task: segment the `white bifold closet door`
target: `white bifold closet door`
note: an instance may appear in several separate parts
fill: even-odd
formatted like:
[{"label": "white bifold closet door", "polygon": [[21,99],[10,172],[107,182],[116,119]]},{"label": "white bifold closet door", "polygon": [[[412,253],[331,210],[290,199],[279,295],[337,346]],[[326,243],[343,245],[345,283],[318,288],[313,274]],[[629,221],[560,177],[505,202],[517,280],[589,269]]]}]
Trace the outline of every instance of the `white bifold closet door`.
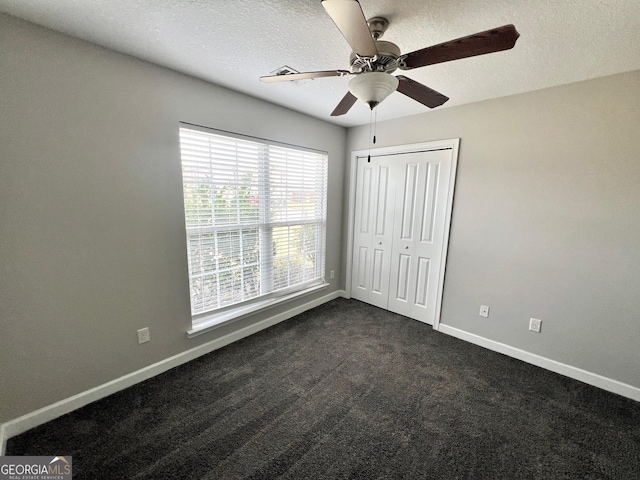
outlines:
[{"label": "white bifold closet door", "polygon": [[442,149],[371,157],[370,161],[363,157],[358,158],[357,173],[351,297],[430,324],[435,320],[445,228],[449,221],[446,217],[449,194],[451,169],[453,153],[451,149]]}]

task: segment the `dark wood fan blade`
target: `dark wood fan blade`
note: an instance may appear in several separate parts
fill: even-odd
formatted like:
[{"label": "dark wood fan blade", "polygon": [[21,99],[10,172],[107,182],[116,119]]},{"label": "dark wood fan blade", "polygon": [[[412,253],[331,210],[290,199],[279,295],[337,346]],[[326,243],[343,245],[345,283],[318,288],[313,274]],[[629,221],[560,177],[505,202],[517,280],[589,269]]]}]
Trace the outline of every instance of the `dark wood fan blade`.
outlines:
[{"label": "dark wood fan blade", "polygon": [[347,93],[336,107],[330,116],[339,116],[347,113],[354,104],[356,102],[357,98],[349,92]]},{"label": "dark wood fan blade", "polygon": [[361,7],[357,0],[323,0],[322,4],[326,11],[351,47],[354,52],[363,57],[372,57],[378,54],[376,44],[371,34],[365,17]]},{"label": "dark wood fan blade", "polygon": [[412,52],[403,56],[404,60],[400,65],[401,69],[406,70],[469,57],[501,51],[511,49],[520,35],[512,24],[500,27],[471,35],[447,42]]},{"label": "dark wood fan blade", "polygon": [[450,99],[448,97],[422,84],[402,75],[398,75],[397,77],[399,81],[397,91],[409,97],[430,108],[434,108],[443,104]]},{"label": "dark wood fan blade", "polygon": [[326,77],[342,76],[351,74],[351,72],[344,70],[334,70],[330,71],[325,71],[305,72],[286,74],[264,76],[260,77],[260,81],[269,83],[287,81],[301,80],[308,79]]}]

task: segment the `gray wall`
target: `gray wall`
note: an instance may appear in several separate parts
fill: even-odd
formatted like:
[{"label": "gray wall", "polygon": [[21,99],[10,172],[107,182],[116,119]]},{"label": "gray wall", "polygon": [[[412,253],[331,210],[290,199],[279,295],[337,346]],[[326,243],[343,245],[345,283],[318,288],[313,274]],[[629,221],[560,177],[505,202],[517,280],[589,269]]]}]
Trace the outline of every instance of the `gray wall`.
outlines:
[{"label": "gray wall", "polygon": [[[640,71],[628,73],[419,115],[378,124],[377,147],[459,137],[461,141],[441,319],[443,324],[640,388],[640,129]],[[368,148],[368,126],[348,130],[348,151]],[[541,335],[527,331],[530,316],[543,319]],[[477,316],[481,303],[492,307],[488,320]]]},{"label": "gray wall", "polygon": [[[346,130],[330,124],[4,16],[0,17],[0,424],[195,347],[241,327],[315,298],[311,297],[188,341],[185,333],[190,327],[190,316],[178,133],[179,120],[329,151],[327,270],[341,268],[343,179]],[[138,346],[135,329],[150,326],[151,343]],[[338,289],[339,274],[328,289],[314,296],[319,297]]]}]

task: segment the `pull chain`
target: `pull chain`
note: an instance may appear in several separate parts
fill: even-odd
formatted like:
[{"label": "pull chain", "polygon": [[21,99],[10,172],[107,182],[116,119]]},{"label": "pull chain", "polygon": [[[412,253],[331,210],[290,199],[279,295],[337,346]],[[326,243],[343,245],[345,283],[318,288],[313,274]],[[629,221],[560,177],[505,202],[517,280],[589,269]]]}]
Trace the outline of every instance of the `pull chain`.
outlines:
[{"label": "pull chain", "polygon": [[377,124],[377,106],[375,109],[374,119],[373,138],[373,143],[375,146],[376,142]]},{"label": "pull chain", "polygon": [[[369,150],[367,162],[370,163],[371,159],[370,151],[371,151],[372,130],[372,129],[373,109],[371,109],[370,114],[370,121],[369,128],[370,126],[369,133]],[[375,136],[374,139],[373,143],[375,143]]]}]

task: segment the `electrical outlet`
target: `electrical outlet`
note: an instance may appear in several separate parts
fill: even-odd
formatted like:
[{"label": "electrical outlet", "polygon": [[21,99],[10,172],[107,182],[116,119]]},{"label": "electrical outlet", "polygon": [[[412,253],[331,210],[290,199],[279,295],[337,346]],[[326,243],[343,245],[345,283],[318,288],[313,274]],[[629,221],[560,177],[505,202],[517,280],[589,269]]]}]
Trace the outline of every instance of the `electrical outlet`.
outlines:
[{"label": "electrical outlet", "polygon": [[330,273],[330,279],[334,279],[335,275],[335,271],[333,270],[331,270]]},{"label": "electrical outlet", "polygon": [[485,305],[481,305],[480,308],[479,315],[483,317],[488,318],[489,314],[489,309],[490,307]]},{"label": "electrical outlet", "polygon": [[542,332],[541,331],[541,326],[542,320],[533,318],[530,318],[530,321],[529,330],[538,333]]},{"label": "electrical outlet", "polygon": [[146,327],[141,329],[137,330],[138,339],[138,343],[140,344],[145,343],[150,341],[150,332],[148,327]]}]

